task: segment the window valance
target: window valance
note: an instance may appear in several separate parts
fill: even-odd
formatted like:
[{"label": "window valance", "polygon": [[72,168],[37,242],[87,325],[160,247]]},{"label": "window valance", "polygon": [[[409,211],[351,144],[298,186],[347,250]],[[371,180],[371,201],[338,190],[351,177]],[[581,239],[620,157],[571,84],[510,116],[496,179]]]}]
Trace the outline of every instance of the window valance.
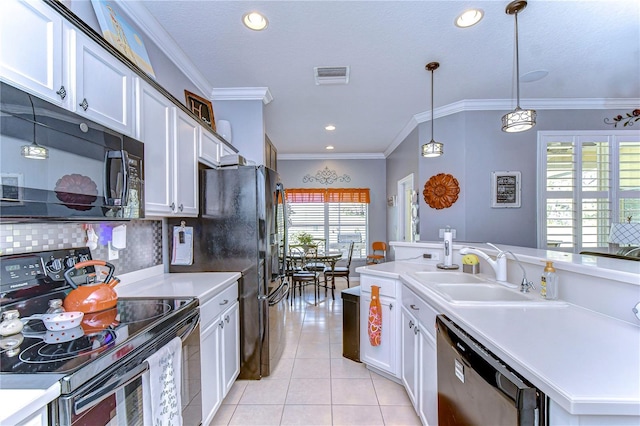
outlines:
[{"label": "window valance", "polygon": [[321,203],[325,202],[338,203],[370,203],[370,192],[369,188],[288,188],[286,191],[286,200],[290,203]]}]

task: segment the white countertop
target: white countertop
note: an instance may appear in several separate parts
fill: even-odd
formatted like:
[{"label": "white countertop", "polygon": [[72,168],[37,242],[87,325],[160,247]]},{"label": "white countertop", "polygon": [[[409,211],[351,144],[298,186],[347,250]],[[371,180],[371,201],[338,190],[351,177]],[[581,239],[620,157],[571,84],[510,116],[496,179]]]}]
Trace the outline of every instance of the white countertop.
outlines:
[{"label": "white countertop", "polygon": [[640,416],[640,327],[571,304],[527,307],[483,306],[463,306],[451,304],[427,287],[411,277],[408,272],[436,270],[433,264],[413,262],[391,262],[357,268],[357,272],[402,280],[409,287],[427,300],[439,311],[445,314],[571,414],[580,415],[631,415]]},{"label": "white countertop", "polygon": [[8,383],[4,378],[0,378],[0,425],[15,425],[25,420],[54,400],[60,395],[60,386],[58,381],[45,387],[41,387],[32,384],[33,388],[25,388],[21,385]]},{"label": "white countertop", "polygon": [[151,296],[162,297],[197,297],[202,304],[226,288],[229,284],[238,280],[242,275],[238,272],[203,272],[201,273],[164,273],[147,277],[140,280],[131,280],[127,275],[123,275],[122,282],[114,288],[119,297],[147,297]]}]

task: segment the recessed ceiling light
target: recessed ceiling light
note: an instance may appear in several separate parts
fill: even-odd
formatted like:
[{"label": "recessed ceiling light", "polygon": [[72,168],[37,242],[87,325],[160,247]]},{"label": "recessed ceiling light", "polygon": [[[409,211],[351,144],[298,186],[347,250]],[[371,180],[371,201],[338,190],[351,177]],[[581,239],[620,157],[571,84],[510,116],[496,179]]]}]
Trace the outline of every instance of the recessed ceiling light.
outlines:
[{"label": "recessed ceiling light", "polygon": [[474,25],[480,21],[483,17],[483,13],[484,13],[482,9],[470,9],[461,13],[455,20],[455,25],[461,28],[466,28]]},{"label": "recessed ceiling light", "polygon": [[260,13],[255,11],[251,12],[245,14],[242,19],[243,24],[248,28],[255,31],[259,31],[263,30],[268,26],[268,22],[267,18]]},{"label": "recessed ceiling light", "polygon": [[324,148],[327,150],[333,150],[334,148],[334,146],[330,145],[329,145]]},{"label": "recessed ceiling light", "polygon": [[333,125],[327,125],[326,127],[325,125],[325,130],[330,131],[332,131],[336,129],[337,128]]}]

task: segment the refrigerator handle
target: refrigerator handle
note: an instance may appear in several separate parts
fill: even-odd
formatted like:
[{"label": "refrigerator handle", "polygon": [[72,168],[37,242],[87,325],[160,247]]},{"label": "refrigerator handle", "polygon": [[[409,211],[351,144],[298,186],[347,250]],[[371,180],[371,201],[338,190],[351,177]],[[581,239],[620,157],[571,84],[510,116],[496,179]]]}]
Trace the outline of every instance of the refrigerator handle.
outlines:
[{"label": "refrigerator handle", "polygon": [[[286,257],[288,250],[287,222],[286,195],[285,190],[282,183],[276,183],[276,198],[275,221],[276,228],[278,225],[278,208],[277,204],[281,202],[282,206],[282,253],[278,253],[278,274],[280,277],[284,277],[286,268]],[[277,241],[278,249],[280,249],[279,241]],[[280,236],[280,231],[275,234]]]}]

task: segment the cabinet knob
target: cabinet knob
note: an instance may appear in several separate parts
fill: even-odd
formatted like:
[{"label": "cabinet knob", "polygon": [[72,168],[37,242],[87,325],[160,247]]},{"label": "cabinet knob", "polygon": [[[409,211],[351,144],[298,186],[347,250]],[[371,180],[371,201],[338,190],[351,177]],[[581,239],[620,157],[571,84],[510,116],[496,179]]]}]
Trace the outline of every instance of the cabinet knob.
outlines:
[{"label": "cabinet knob", "polygon": [[228,299],[224,299],[223,302],[222,302],[218,304],[222,306],[228,304],[229,302],[229,300]]},{"label": "cabinet knob", "polygon": [[225,316],[225,320],[228,324],[230,322],[230,318],[229,315],[227,315]]},{"label": "cabinet knob", "polygon": [[179,207],[179,211],[182,212],[183,210],[183,204],[180,204]]},{"label": "cabinet knob", "polygon": [[220,321],[219,324],[219,326],[222,330],[224,327],[224,321]]},{"label": "cabinet knob", "polygon": [[410,319],[408,326],[409,324],[409,328],[413,328],[414,324],[415,323],[411,320]]},{"label": "cabinet knob", "polygon": [[393,303],[390,303],[389,308],[391,311],[393,308]]},{"label": "cabinet knob", "polygon": [[175,209],[175,204],[173,201],[170,206],[170,208],[173,212]]},{"label": "cabinet knob", "polygon": [[82,103],[79,104],[83,109],[85,111],[88,109],[89,105],[85,97],[82,102]]},{"label": "cabinet knob", "polygon": [[415,327],[414,329],[414,333],[416,336],[419,332],[419,331],[418,327]]},{"label": "cabinet knob", "polygon": [[412,304],[411,304],[410,307],[412,310],[419,310],[418,306],[417,308],[416,305]]},{"label": "cabinet knob", "polygon": [[65,99],[65,98],[67,94],[65,87],[62,85],[58,91],[55,93],[59,95],[61,99]]}]

